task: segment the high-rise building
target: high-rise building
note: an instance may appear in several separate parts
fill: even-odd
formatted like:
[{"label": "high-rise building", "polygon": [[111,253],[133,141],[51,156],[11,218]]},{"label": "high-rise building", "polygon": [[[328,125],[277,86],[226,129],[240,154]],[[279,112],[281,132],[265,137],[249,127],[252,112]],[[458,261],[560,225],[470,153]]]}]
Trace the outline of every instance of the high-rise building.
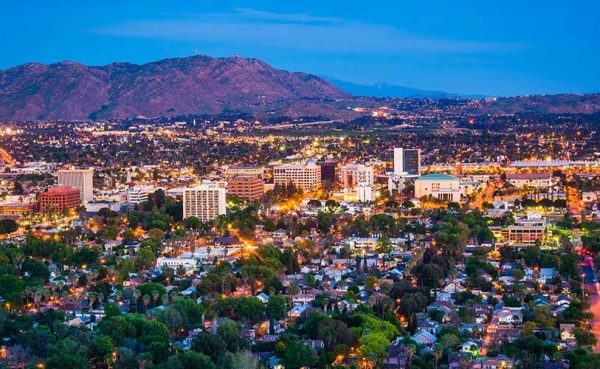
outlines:
[{"label": "high-rise building", "polygon": [[358,186],[369,186],[373,185],[373,168],[369,166],[361,165],[363,164],[349,164],[341,167],[340,172],[340,181],[342,187],[348,189],[352,189]]},{"label": "high-rise building", "polygon": [[58,171],[58,186],[67,186],[75,188],[80,191],[80,199],[84,202],[89,202],[93,200],[93,169],[67,169]]},{"label": "high-rise building", "polygon": [[210,182],[206,182],[197,187],[191,188],[187,188],[183,190],[183,217],[186,218],[193,216],[204,222],[210,221],[220,215],[224,215],[226,212],[226,194],[227,190],[215,183]]},{"label": "high-rise building", "polygon": [[66,186],[55,187],[49,188],[45,191],[40,193],[40,210],[44,212],[61,212],[65,210],[78,208],[81,204],[79,189]]},{"label": "high-rise building", "polygon": [[320,161],[317,163],[321,168],[321,180],[324,181],[335,182],[337,177],[338,164],[339,164],[337,160],[326,160],[324,161]]},{"label": "high-rise building", "polygon": [[257,176],[247,175],[237,175],[228,180],[228,194],[237,196],[242,199],[252,201],[261,199],[264,194],[264,182],[261,178]]},{"label": "high-rise building", "polygon": [[410,176],[419,176],[421,171],[421,164],[420,149],[412,149],[394,148],[394,157],[393,162],[394,168],[393,172],[396,174],[404,174]]},{"label": "high-rise building", "polygon": [[320,189],[321,185],[321,168],[314,160],[309,160],[304,164],[290,164],[275,166],[273,169],[274,184],[281,184],[286,185],[291,183],[304,192],[311,192]]}]

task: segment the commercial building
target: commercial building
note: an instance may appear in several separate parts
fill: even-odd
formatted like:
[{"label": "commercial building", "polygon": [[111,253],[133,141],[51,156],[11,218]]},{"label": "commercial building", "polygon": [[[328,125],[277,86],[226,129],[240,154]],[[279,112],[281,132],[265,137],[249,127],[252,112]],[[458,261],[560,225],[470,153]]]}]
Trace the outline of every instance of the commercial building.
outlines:
[{"label": "commercial building", "polygon": [[461,190],[458,178],[447,174],[428,174],[415,179],[415,198],[429,197],[430,196],[438,200],[450,202],[460,202]]},{"label": "commercial building", "polygon": [[306,193],[320,189],[321,185],[321,168],[314,160],[309,160],[304,164],[288,164],[276,166],[273,169],[273,173],[274,183],[285,185],[291,183]]},{"label": "commercial building", "polygon": [[264,178],[265,168],[261,166],[247,166],[235,165],[233,166],[229,166],[224,169],[224,178],[228,179],[238,175],[259,176],[257,177]]},{"label": "commercial building", "polygon": [[80,198],[82,202],[89,202],[93,200],[93,169],[67,169],[58,171],[58,186],[67,186],[75,188],[80,191]]},{"label": "commercial building", "polygon": [[509,183],[518,188],[529,187],[539,189],[545,189],[550,187],[552,183],[552,175],[548,173],[517,173],[513,174],[507,174],[506,178]]},{"label": "commercial building", "polygon": [[394,148],[393,152],[394,156],[393,162],[395,174],[404,174],[408,176],[419,176],[421,172],[421,158],[420,149],[412,149]]},{"label": "commercial building", "polygon": [[218,184],[210,182],[206,182],[195,188],[187,188],[183,190],[183,217],[186,218],[193,216],[204,222],[210,221],[220,215],[224,215],[226,212],[226,189],[218,186]]},{"label": "commercial building", "polygon": [[148,200],[148,195],[156,190],[155,189],[154,186],[146,185],[138,185],[140,186],[135,186],[131,188],[127,191],[127,201],[134,204],[138,204]]},{"label": "commercial building", "polygon": [[236,175],[231,178],[228,183],[228,194],[237,196],[242,199],[253,201],[258,200],[262,198],[264,194],[264,181],[260,177],[252,175]]},{"label": "commercial building", "polygon": [[324,181],[335,182],[337,178],[338,164],[340,163],[336,160],[326,160],[324,161],[320,161],[317,163],[321,168],[321,180]]},{"label": "commercial building", "polygon": [[71,209],[75,209],[81,205],[80,194],[80,190],[72,187],[60,186],[49,188],[45,191],[40,193],[40,210],[44,212],[60,212]]},{"label": "commercial building", "polygon": [[373,185],[373,169],[372,167],[359,164],[349,164],[341,167],[340,172],[340,180],[342,188],[350,189],[354,188],[358,186],[369,186]]}]

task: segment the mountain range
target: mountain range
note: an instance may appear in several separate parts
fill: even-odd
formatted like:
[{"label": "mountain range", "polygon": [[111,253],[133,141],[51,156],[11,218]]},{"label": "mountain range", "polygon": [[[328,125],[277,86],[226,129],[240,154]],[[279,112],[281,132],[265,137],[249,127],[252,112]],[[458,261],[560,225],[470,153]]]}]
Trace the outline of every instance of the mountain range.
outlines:
[{"label": "mountain range", "polygon": [[194,114],[216,114],[228,111],[252,112],[279,109],[283,111],[292,106],[298,106],[297,111],[310,111],[324,103],[351,96],[318,76],[304,73],[294,73],[276,69],[259,60],[236,57],[216,58],[205,56],[167,59],[141,65],[126,63],[115,63],[103,66],[88,66],[73,62],[61,62],[49,65],[31,63],[0,71],[0,119],[7,120],[79,120],[109,118],[154,117]]},{"label": "mountain range", "polygon": [[430,98],[434,99],[451,98],[481,98],[486,96],[480,95],[463,95],[435,90],[427,90],[410,87],[391,84],[385,82],[381,82],[373,84],[359,84],[341,80],[330,77],[322,76],[334,85],[347,92],[353,95],[358,96],[384,97],[399,98]]},{"label": "mountain range", "polygon": [[[292,72],[276,69],[258,59],[235,57],[216,58],[202,55],[189,57],[165,59],[145,64],[114,63],[103,66],[90,66],[68,61],[51,64],[30,63],[0,71],[0,121],[47,120],[79,120],[144,117],[150,118],[186,115],[251,114],[256,116],[285,117],[319,116],[325,118],[348,119],[360,116],[352,107],[379,106],[382,98],[465,98],[441,91],[433,91],[383,84],[364,86],[299,72]],[[478,100],[461,108],[468,114],[557,113],[592,113],[600,111],[600,94],[564,94],[560,95],[538,95]]]}]

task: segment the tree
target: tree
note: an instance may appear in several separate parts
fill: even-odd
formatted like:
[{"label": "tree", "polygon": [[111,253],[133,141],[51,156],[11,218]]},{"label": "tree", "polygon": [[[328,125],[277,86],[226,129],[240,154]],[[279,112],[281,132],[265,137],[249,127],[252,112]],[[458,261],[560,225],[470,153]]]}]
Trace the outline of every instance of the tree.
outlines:
[{"label": "tree", "polygon": [[176,335],[179,329],[183,324],[183,320],[181,314],[176,309],[170,308],[166,308],[158,314],[157,319],[164,324],[172,335]]},{"label": "tree", "polygon": [[205,369],[216,369],[215,364],[211,361],[210,357],[204,354],[192,351],[185,351],[177,355],[169,357],[167,364],[167,367],[173,369],[196,369],[200,368]]},{"label": "tree", "polygon": [[248,351],[243,351],[231,355],[229,366],[229,369],[259,369],[263,366],[255,355]]},{"label": "tree", "polygon": [[285,368],[293,369],[297,369],[303,367],[310,367],[314,365],[317,361],[317,356],[310,347],[298,340],[292,340],[292,341],[285,343],[285,347],[282,354],[282,360]]},{"label": "tree", "polygon": [[359,351],[360,355],[372,361],[376,361],[382,357],[390,343],[389,339],[383,334],[379,332],[374,332],[363,335],[359,340],[360,346]]},{"label": "tree", "polygon": [[204,354],[208,356],[215,362],[219,362],[219,361],[227,351],[227,344],[220,335],[213,335],[208,333],[202,332],[194,340],[192,344],[192,348],[193,350]]},{"label": "tree", "polygon": [[443,334],[440,338],[440,343],[444,351],[449,351],[447,350],[454,349],[460,342],[460,340],[458,336],[452,333],[445,333],[447,334]]},{"label": "tree", "polygon": [[14,232],[18,230],[18,225],[15,220],[9,219],[1,219],[0,222],[0,234],[8,234]]},{"label": "tree", "polygon": [[280,295],[274,295],[270,296],[266,306],[266,313],[267,317],[271,319],[280,320],[285,318],[287,309],[285,296]]},{"label": "tree", "polygon": [[265,308],[262,302],[258,298],[254,297],[242,297],[237,299],[236,300],[236,304],[234,309],[237,316],[248,321],[252,323],[256,323],[264,316]]}]

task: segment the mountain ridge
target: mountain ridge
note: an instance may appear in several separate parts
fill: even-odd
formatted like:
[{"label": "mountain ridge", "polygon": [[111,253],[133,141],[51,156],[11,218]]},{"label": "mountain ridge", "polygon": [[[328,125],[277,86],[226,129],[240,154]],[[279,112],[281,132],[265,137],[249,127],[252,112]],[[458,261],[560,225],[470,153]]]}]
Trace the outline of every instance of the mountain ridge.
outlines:
[{"label": "mountain ridge", "polygon": [[50,64],[28,63],[0,71],[0,119],[23,120],[55,119],[68,120],[82,120],[104,118],[129,118],[142,115],[148,117],[203,113],[215,114],[230,110],[248,111],[279,109],[291,103],[306,102],[309,106],[332,100],[347,98],[351,96],[318,76],[300,72],[289,72],[273,68],[259,59],[235,57],[216,58],[200,55],[183,58],[172,58],[141,64],[122,62],[112,63],[102,66],[88,66],[79,62],[65,61]]}]

